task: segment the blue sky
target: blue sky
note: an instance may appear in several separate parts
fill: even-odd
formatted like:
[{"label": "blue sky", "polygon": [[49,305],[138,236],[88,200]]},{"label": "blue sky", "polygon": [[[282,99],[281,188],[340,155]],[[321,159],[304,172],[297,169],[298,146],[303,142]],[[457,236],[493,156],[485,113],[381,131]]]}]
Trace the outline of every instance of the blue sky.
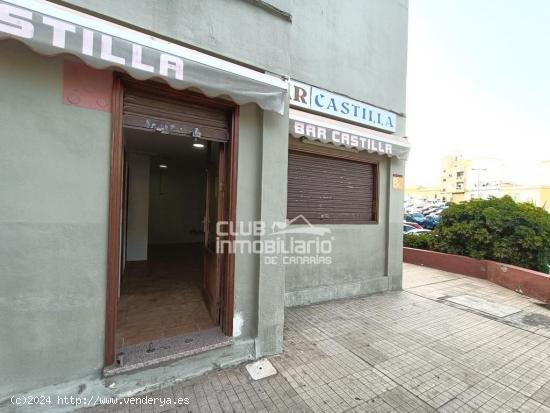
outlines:
[{"label": "blue sky", "polygon": [[407,168],[408,185],[424,184],[429,185],[437,182],[441,156],[460,152],[467,156],[489,156],[503,159],[507,163],[517,160],[519,166],[510,169],[508,174],[528,174],[528,166],[539,160],[550,159],[550,0],[409,0],[409,41],[407,95],[407,132],[413,148]]}]

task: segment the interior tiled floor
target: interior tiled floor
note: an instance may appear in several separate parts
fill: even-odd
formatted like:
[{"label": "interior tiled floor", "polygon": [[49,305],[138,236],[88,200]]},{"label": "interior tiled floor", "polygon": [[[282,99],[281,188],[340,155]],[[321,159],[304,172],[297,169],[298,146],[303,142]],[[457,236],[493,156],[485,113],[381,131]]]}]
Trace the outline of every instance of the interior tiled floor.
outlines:
[{"label": "interior tiled floor", "polygon": [[155,246],[149,247],[149,259],[147,263],[135,264],[129,262],[122,280],[117,323],[117,342],[118,348],[167,337],[172,337],[200,330],[205,330],[215,327],[204,302],[202,294],[202,247],[198,245],[175,244],[175,245]]}]

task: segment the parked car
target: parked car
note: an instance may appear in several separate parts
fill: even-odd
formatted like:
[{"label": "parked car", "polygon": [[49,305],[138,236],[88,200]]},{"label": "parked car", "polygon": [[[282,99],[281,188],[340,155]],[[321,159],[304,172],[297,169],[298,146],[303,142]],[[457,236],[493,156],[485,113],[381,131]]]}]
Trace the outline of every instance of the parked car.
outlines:
[{"label": "parked car", "polygon": [[403,223],[414,227],[418,229],[422,229],[422,226],[415,222],[407,221],[404,220]]},{"label": "parked car", "polygon": [[404,234],[409,233],[412,231],[418,230],[420,229],[416,228],[413,226],[406,223],[404,223],[403,226],[403,232]]},{"label": "parked car", "polygon": [[422,208],[421,213],[424,215],[426,215],[432,212],[435,208],[432,206],[429,206]]},{"label": "parked car", "polygon": [[416,229],[415,227],[415,229],[408,231],[407,234],[415,234],[415,235],[427,233],[431,232],[431,230],[427,229]]},{"label": "parked car", "polygon": [[423,213],[425,216],[430,215],[435,213],[439,214],[440,212],[441,214],[442,208],[438,206],[434,206],[427,209],[428,210],[423,211]]},{"label": "parked car", "polygon": [[419,212],[415,212],[417,213],[408,214],[404,216],[404,220],[408,222],[414,222],[422,226],[425,221],[425,218],[423,214]]},{"label": "parked car", "polygon": [[440,221],[440,216],[438,215],[432,214],[425,217],[425,221],[423,225],[423,228],[427,229],[432,230],[438,225]]}]

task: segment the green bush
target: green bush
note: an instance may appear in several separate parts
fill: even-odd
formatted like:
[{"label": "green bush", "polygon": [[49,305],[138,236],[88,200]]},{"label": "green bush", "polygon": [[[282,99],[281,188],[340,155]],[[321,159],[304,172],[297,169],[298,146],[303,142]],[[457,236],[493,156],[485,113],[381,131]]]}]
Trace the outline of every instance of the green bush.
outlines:
[{"label": "green bush", "polygon": [[[548,273],[550,266],[550,214],[543,209],[527,203],[516,203],[509,195],[502,198],[493,198],[486,200],[474,200],[458,204],[451,204],[442,214],[440,224],[430,233],[426,242],[430,249],[441,252],[497,261]],[[425,240],[412,242],[422,244]]]},{"label": "green bush", "polygon": [[403,245],[406,247],[418,249],[422,249],[427,250],[432,248],[430,243],[431,237],[431,233],[420,233],[418,234],[404,234]]}]

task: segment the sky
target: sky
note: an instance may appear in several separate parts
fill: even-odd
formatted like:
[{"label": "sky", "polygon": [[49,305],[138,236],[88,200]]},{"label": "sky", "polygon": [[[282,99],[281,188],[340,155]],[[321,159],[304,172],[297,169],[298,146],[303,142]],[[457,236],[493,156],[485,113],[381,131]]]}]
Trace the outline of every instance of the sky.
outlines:
[{"label": "sky", "polygon": [[441,157],[448,154],[462,153],[466,157],[482,156],[502,159],[507,167],[507,176],[516,176],[523,181],[536,178],[530,168],[539,160],[550,160],[550,0],[409,0],[409,29],[407,87],[407,135],[412,146],[407,169],[407,185],[434,185],[438,182]]}]

